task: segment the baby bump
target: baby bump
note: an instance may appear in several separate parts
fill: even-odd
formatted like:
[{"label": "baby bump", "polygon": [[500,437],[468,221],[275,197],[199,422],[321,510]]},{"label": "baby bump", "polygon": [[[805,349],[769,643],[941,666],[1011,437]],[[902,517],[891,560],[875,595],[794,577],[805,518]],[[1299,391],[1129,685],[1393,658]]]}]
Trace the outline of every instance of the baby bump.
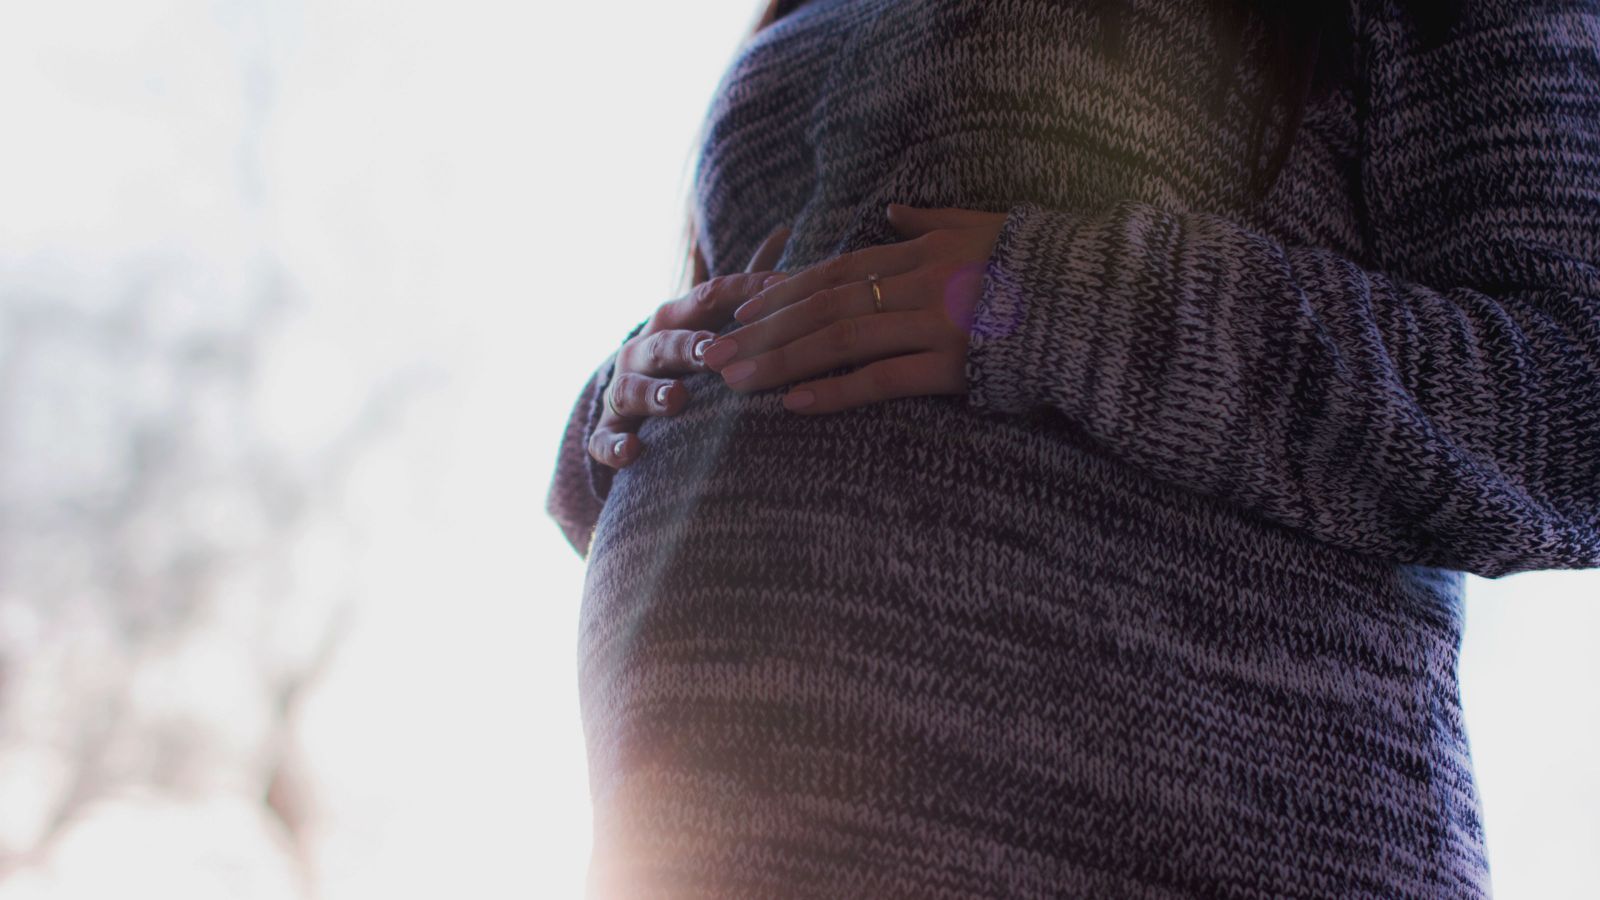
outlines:
[{"label": "baby bump", "polygon": [[[635,463],[618,472],[595,532],[586,584],[582,628],[587,677],[671,665],[719,667],[714,681],[724,688],[745,678],[741,668],[800,658],[823,669],[904,655],[918,659],[966,633],[1015,628],[1018,612],[1002,596],[1058,597],[1095,572],[1076,568],[1083,554],[1060,545],[1075,516],[1099,517],[1091,496],[1069,485],[1032,441],[996,442],[993,422],[979,419],[957,397],[914,397],[828,415],[800,416],[782,409],[777,390],[739,396],[708,374],[685,378],[692,400],[680,416],[646,420],[639,434],[647,449]],[[1125,534],[1111,538],[1137,541],[1136,524],[1125,515]],[[1078,529],[1076,542],[1093,542],[1097,535]],[[777,678],[752,669],[749,679]],[[644,686],[619,684],[628,693]]]},{"label": "baby bump", "polygon": [[[803,416],[782,409],[778,390],[736,395],[711,374],[684,378],[692,399],[680,416],[645,420],[639,434],[647,450],[617,474],[593,536],[580,623],[580,664],[586,716],[597,728],[628,720],[651,703],[680,703],[716,716],[744,701],[775,715],[791,706],[825,718],[847,712],[886,721],[935,712],[884,708],[937,683],[940,704],[957,698],[991,711],[1011,701],[993,692],[1063,684],[1080,694],[1118,675],[1102,650],[1156,629],[1205,630],[1189,597],[1196,585],[1251,579],[1252,564],[1231,551],[1254,540],[1189,497],[1149,481],[1096,451],[1057,418],[996,417],[971,410],[960,397],[907,398],[827,415]],[[1249,613],[1250,591],[1204,599]],[[1261,598],[1284,614],[1282,595]],[[675,720],[686,733],[706,732]]]},{"label": "baby bump", "polygon": [[[581,618],[580,680],[596,820],[595,867],[640,865],[635,880],[684,877],[687,890],[715,850],[688,851],[734,840],[744,848],[809,847],[785,865],[802,867],[864,852],[859,816],[911,816],[943,829],[932,810],[899,809],[911,798],[936,796],[940,756],[955,747],[991,746],[1008,730],[1029,727],[1009,715],[1002,699],[1039,674],[1037,653],[994,656],[1005,643],[1057,631],[1043,606],[1022,612],[990,585],[996,569],[1007,571],[1017,598],[1070,589],[1039,552],[1036,536],[1014,526],[1015,502],[1050,502],[999,475],[970,438],[973,427],[956,397],[903,400],[826,416],[803,417],[782,409],[778,392],[733,395],[713,376],[693,376],[684,415],[647,422],[640,435],[648,450],[617,475],[595,534]],[[905,841],[874,850],[873,871],[926,867],[915,858],[926,850]],[[823,884],[827,872],[790,870],[787,877]],[[950,853],[987,852],[967,836]],[[747,891],[770,894],[777,886],[751,884]],[[883,841],[900,829],[872,828]]]},{"label": "baby bump", "polygon": [[[1018,893],[1091,877],[1082,860],[1187,859],[1197,872],[1233,852],[1184,842],[1197,818],[1233,822],[1284,803],[1282,792],[1262,793],[1254,771],[1359,748],[1360,736],[1417,731],[1426,698],[1411,673],[1431,651],[1403,628],[1376,634],[1337,621],[1373,603],[1374,581],[1331,589],[1312,547],[1150,481],[1099,453],[1059,419],[986,417],[955,397],[914,398],[809,418],[782,409],[777,391],[737,396],[712,376],[690,376],[691,403],[682,415],[644,423],[645,454],[617,475],[593,539],[581,618],[580,687],[596,819],[595,866],[647,864],[650,878],[694,877],[734,840],[784,858],[788,878],[824,879],[844,859],[884,876],[925,867],[935,845],[948,875],[981,894],[1003,876]],[[1386,664],[1360,676],[1362,706],[1325,692],[1354,676],[1319,653],[1323,648]],[[1349,785],[1306,782],[1295,789],[1333,807],[1352,805]],[[1395,779],[1425,783],[1414,757],[1396,758]],[[1291,746],[1333,733],[1347,746]],[[1277,822],[1274,840],[1292,841],[1294,822]],[[1266,840],[1266,825],[1239,840]]]}]

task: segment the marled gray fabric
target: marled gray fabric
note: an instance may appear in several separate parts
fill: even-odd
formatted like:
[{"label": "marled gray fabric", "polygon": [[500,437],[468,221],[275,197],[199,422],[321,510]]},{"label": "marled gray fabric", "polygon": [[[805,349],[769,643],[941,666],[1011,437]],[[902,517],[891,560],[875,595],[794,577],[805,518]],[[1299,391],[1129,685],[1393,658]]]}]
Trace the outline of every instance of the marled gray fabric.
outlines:
[{"label": "marled gray fabric", "polygon": [[1357,66],[1340,89],[1308,110],[1281,178],[1263,203],[1250,196],[1252,98],[1266,75],[1255,43],[1234,72],[1220,71],[1211,10],[1203,0],[1129,2],[1120,56],[1104,53],[1096,17],[1081,4],[1032,0],[823,0],[803,5],[743,47],[714,100],[696,183],[711,271],[735,271],[774,224],[795,225],[782,269],[895,239],[882,214],[888,201],[1010,212],[989,269],[968,358],[969,395],[904,399],[812,418],[785,412],[775,390],[737,396],[712,373],[685,378],[692,399],[682,415],[643,422],[644,456],[614,476],[583,453],[611,361],[604,361],[575,406],[547,505],[588,561],[578,657],[595,817],[591,888],[606,895],[892,897],[1479,897],[1489,893],[1483,837],[1456,680],[1463,572],[1600,566],[1600,3],[1473,2],[1444,46],[1425,52],[1395,3],[1351,0]]}]

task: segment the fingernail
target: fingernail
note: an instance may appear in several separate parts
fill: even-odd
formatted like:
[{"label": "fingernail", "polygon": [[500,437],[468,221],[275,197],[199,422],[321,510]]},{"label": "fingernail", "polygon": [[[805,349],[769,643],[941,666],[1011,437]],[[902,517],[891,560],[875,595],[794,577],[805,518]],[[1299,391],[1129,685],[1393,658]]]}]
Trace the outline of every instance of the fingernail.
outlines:
[{"label": "fingernail", "polygon": [[626,443],[626,437],[617,439],[614,445],[614,453],[619,457],[623,457]]},{"label": "fingernail", "polygon": [[750,375],[756,367],[754,360],[742,360],[724,369],[722,373],[727,384],[732,384],[742,380]]},{"label": "fingernail", "polygon": [[785,394],[782,399],[783,405],[790,410],[800,409],[811,405],[814,401],[814,394],[810,391],[799,390],[801,391],[791,391]]},{"label": "fingernail", "polygon": [[737,354],[737,343],[729,338],[713,342],[709,348],[704,352],[705,363],[709,366],[716,367],[726,362]]},{"label": "fingernail", "polygon": [[777,273],[764,280],[762,286],[763,289],[769,288],[778,283],[784,280],[788,277],[788,273]]},{"label": "fingernail", "polygon": [[704,362],[706,348],[714,341],[714,338],[705,338],[695,344],[692,351],[693,358],[697,362]]},{"label": "fingernail", "polygon": [[736,320],[742,323],[746,323],[756,318],[756,312],[758,308],[756,301],[753,299],[746,302],[736,309],[733,315]]},{"label": "fingernail", "polygon": [[668,402],[667,398],[670,387],[667,383],[658,387],[655,393],[656,401],[659,406],[665,408]]}]

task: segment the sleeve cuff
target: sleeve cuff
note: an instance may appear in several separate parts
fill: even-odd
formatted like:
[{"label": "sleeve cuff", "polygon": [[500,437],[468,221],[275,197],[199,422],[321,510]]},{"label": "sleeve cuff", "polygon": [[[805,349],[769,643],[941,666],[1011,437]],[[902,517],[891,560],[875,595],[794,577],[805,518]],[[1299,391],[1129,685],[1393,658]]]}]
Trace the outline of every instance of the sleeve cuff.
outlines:
[{"label": "sleeve cuff", "polygon": [[1051,386],[1089,385],[1089,357],[1082,346],[1065,347],[1060,344],[1086,345],[1095,328],[1084,311],[1095,299],[1084,295],[1084,282],[1072,248],[1083,221],[1079,215],[1044,208],[1034,203],[1024,203],[1010,208],[987,266],[982,292],[974,311],[965,368],[969,403],[975,408],[1002,414],[1022,414],[1050,405],[1070,414],[1089,399],[1079,390],[1060,390]]}]

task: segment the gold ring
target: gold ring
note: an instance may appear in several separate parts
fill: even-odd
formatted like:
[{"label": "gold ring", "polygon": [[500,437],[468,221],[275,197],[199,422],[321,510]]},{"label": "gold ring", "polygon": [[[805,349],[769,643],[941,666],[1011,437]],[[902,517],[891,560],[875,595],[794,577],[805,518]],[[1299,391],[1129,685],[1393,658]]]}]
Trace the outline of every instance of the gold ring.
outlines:
[{"label": "gold ring", "polygon": [[867,277],[873,293],[875,310],[879,313],[884,312],[883,300],[879,283],[879,276],[875,273],[869,273]]}]

